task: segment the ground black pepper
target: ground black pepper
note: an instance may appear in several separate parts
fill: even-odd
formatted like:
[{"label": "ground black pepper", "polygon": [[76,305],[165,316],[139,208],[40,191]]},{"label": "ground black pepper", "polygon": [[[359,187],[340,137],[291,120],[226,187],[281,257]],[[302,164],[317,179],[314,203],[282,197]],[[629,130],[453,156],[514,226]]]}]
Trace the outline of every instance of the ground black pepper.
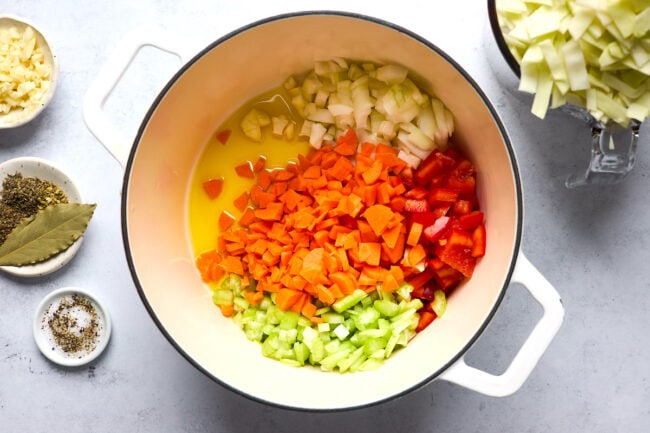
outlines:
[{"label": "ground black pepper", "polygon": [[0,244],[4,243],[7,236],[22,219],[33,215],[39,210],[44,208],[49,205],[61,203],[68,203],[68,199],[65,193],[57,186],[53,183],[49,181],[34,177],[25,177],[19,172],[12,175],[8,175],[3,182],[0,201]]},{"label": "ground black pepper", "polygon": [[[98,342],[100,335],[101,325],[97,311],[89,299],[77,293],[61,299],[52,313],[43,319],[43,327],[48,326],[56,346],[69,355],[74,355],[82,356],[94,350]],[[56,347],[52,347],[53,351]]]}]

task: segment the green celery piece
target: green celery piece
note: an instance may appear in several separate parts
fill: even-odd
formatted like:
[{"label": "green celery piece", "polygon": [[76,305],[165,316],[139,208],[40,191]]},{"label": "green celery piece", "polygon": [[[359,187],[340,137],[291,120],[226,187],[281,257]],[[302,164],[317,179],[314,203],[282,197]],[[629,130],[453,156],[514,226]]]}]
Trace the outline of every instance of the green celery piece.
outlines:
[{"label": "green celery piece", "polygon": [[391,317],[395,315],[399,312],[400,308],[398,304],[384,299],[379,299],[374,301],[374,307],[382,316],[387,317]]},{"label": "green celery piece", "polygon": [[446,300],[446,296],[444,292],[440,290],[436,290],[434,293],[434,298],[431,305],[433,310],[438,317],[442,317],[446,311],[446,307],[447,303]]},{"label": "green celery piece", "polygon": [[293,348],[295,355],[296,359],[300,365],[304,365],[309,358],[310,353],[309,349],[306,344],[299,342],[294,342]]},{"label": "green celery piece", "polygon": [[212,297],[213,302],[217,305],[231,305],[233,302],[234,296],[232,291],[225,289],[218,289],[214,291]]},{"label": "green celery piece", "polygon": [[355,364],[358,360],[362,358],[366,358],[364,354],[363,347],[359,347],[351,353],[342,359],[337,363],[340,372],[343,373],[349,370],[353,364]]},{"label": "green celery piece", "polygon": [[333,304],[332,307],[336,312],[341,313],[347,310],[355,305],[368,296],[368,295],[364,290],[356,289],[350,294],[340,299]]},{"label": "green celery piece", "polygon": [[357,329],[363,330],[371,328],[375,328],[378,326],[376,324],[378,319],[381,317],[381,313],[373,307],[368,307],[358,314],[355,315],[353,319]]},{"label": "green celery piece", "polygon": [[233,292],[233,293],[237,293],[241,291],[241,278],[235,274],[230,274],[221,282],[220,288],[224,290],[229,290]]}]

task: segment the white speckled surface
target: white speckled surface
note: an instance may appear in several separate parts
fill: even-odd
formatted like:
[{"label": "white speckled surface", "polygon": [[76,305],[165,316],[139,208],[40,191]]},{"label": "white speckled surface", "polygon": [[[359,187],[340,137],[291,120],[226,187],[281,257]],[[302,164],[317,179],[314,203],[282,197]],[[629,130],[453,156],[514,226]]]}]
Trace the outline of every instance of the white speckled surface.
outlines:
[{"label": "white speckled surface", "polygon": [[[622,184],[599,189],[568,190],[564,186],[565,176],[586,166],[589,134],[585,127],[562,113],[551,112],[543,123],[529,114],[528,101],[501,87],[489,67],[484,29],[487,21],[485,2],[478,0],[446,2],[403,1],[397,6],[374,1],[372,8],[336,0],[308,3],[291,1],[259,2],[170,1],[166,0],[93,2],[3,1],[3,12],[24,16],[38,24],[54,46],[59,60],[59,85],[51,105],[29,126],[0,132],[0,160],[21,156],[38,156],[55,162],[75,179],[85,200],[99,204],[78,254],[64,269],[44,277],[29,280],[0,274],[0,432],[200,432],[211,431],[264,432],[353,432],[537,432],[644,433],[650,430],[650,385],[647,365],[650,355],[649,274],[650,248],[649,127],[644,124],[636,168]],[[240,26],[269,15],[307,9],[334,9],[364,13],[397,23],[430,40],[455,58],[485,89],[508,127],[518,159],[525,194],[523,252],[560,292],[567,312],[563,327],[521,390],[510,397],[493,399],[439,380],[402,398],[372,407],[340,413],[302,413],[269,407],[242,397],[207,379],[171,347],[146,313],[132,282],[123,253],[120,225],[120,193],[123,169],[85,128],[80,104],[87,88],[121,36],[136,26],[155,24],[183,36],[198,48]],[[113,332],[107,352],[88,366],[67,370],[50,362],[38,351],[31,334],[31,320],[40,300],[53,289],[68,286],[85,287],[102,297],[112,318]],[[489,328],[467,357],[469,363],[493,372],[501,372],[534,324],[540,311],[522,288],[513,286]],[[155,94],[181,64],[153,49],[143,49],[105,108],[127,136],[132,136]]]}]

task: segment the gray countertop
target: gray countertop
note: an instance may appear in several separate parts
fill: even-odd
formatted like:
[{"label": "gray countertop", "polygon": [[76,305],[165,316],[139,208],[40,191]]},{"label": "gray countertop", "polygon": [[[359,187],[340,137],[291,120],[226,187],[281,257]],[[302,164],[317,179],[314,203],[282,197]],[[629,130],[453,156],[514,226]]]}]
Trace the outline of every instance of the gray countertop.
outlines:
[{"label": "gray countertop", "polygon": [[[635,169],[621,184],[598,188],[566,189],[564,177],[586,167],[589,150],[588,127],[560,112],[550,112],[544,122],[530,115],[527,100],[502,87],[488,64],[485,1],[475,0],[441,2],[405,1],[361,7],[342,1],[311,3],[288,1],[249,3],[239,1],[169,0],[90,2],[40,0],[1,0],[0,12],[24,16],[40,26],[52,42],[58,56],[60,79],[54,101],[37,120],[25,127],[0,132],[0,160],[26,155],[46,158],[65,168],[76,180],[86,201],[99,204],[79,253],[62,271],[32,280],[0,274],[0,431],[7,432],[300,432],[529,432],[647,433],[650,429],[650,387],[648,363],[650,356],[650,218],[649,129],[644,125]],[[120,201],[123,169],[86,128],[81,112],[83,95],[121,37],[135,26],[156,25],[191,42],[197,50],[229,31],[266,16],[309,8],[359,12],[394,22],[430,40],[456,59],[485,90],[508,128],[516,153],[524,189],[524,223],[522,251],[561,294],[566,311],[564,324],[523,387],[511,397],[488,397],[439,380],[403,397],[371,407],[339,413],[308,413],[268,407],[227,390],[195,369],[165,339],[143,307],[129,273],[121,240]],[[31,319],[39,302],[49,291],[66,286],[81,286],[104,298],[114,323],[113,336],[106,352],[90,365],[76,369],[59,368],[40,354],[31,335]],[[494,373],[502,372],[539,317],[539,308],[523,288],[513,284],[490,326],[467,356],[467,362]],[[180,66],[176,59],[149,48],[143,49],[104,108],[127,136],[134,136],[141,119],[160,88]]]}]

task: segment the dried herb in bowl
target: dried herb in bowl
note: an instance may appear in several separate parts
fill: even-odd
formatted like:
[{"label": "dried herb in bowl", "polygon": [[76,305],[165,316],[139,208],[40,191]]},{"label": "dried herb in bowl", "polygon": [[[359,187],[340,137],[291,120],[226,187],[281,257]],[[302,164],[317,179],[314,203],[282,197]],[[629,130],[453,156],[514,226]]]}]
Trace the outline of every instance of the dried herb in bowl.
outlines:
[{"label": "dried herb in bowl", "polygon": [[42,262],[65,250],[83,235],[95,209],[95,204],[70,203],[64,191],[52,182],[35,177],[25,177],[19,172],[9,176],[3,181],[0,202],[0,266],[22,266]]},{"label": "dried herb in bowl", "polygon": [[39,209],[40,210],[51,204],[64,203],[68,203],[68,199],[65,193],[57,186],[53,183],[49,181],[34,177],[25,177],[20,173],[16,172],[15,174],[7,176],[2,185],[2,196],[0,200],[0,244],[4,243],[8,234],[14,229],[22,219],[35,215]]}]

